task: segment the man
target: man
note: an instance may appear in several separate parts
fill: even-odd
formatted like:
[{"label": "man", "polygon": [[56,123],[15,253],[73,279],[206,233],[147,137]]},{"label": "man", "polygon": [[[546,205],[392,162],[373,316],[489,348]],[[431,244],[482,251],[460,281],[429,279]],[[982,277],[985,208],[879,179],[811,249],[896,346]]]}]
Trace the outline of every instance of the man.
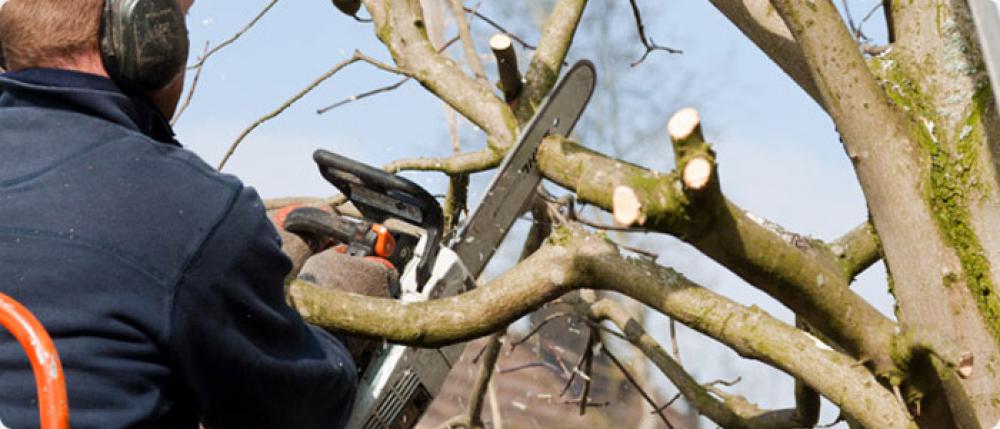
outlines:
[{"label": "man", "polygon": [[[183,66],[167,86],[150,91],[132,91],[127,84],[111,80],[98,46],[103,0],[10,0],[0,8],[0,36],[9,72],[0,77],[0,290],[21,302],[37,316],[54,339],[65,369],[72,428],[196,428],[200,420],[208,428],[337,428],[346,422],[356,386],[356,369],[341,340],[306,323],[285,302],[283,281],[291,265],[256,193],[233,177],[219,174],[175,141],[167,119],[174,111],[183,83]],[[18,344],[5,334],[0,339],[0,422],[12,429],[39,426],[32,373]],[[194,0],[178,0],[184,14]]]}]

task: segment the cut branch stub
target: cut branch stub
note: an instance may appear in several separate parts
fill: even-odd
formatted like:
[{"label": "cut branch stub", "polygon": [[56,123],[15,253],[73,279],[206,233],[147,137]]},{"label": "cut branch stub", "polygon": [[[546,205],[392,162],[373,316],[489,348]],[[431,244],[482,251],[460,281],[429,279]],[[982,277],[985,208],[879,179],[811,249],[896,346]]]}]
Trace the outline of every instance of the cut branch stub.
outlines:
[{"label": "cut branch stub", "polygon": [[706,188],[712,176],[713,166],[712,162],[703,157],[697,157],[688,161],[684,167],[682,177],[683,182],[686,188],[695,191],[700,191]]},{"label": "cut branch stub", "polygon": [[688,107],[682,109],[674,114],[668,123],[668,131],[675,144],[683,143],[694,137],[703,140],[701,130],[701,121],[699,112],[695,108]]},{"label": "cut branch stub", "polygon": [[630,226],[637,223],[641,225],[645,220],[641,210],[642,205],[638,197],[633,189],[626,186],[619,186],[615,188],[613,196],[613,216],[616,223],[625,226]]},{"label": "cut branch stub", "polygon": [[709,146],[705,141],[702,132],[700,114],[696,109],[688,107],[680,110],[673,115],[668,123],[668,132],[672,141],[677,168],[682,172],[682,181],[686,189],[693,191],[701,191],[707,188],[711,180],[714,169],[714,161]]},{"label": "cut branch stub", "polygon": [[510,37],[503,33],[499,33],[490,38],[490,46],[497,61],[498,72],[500,80],[498,85],[504,94],[505,101],[509,103],[515,100],[520,95],[522,88],[522,77],[518,68],[516,52],[513,47],[512,41]]}]

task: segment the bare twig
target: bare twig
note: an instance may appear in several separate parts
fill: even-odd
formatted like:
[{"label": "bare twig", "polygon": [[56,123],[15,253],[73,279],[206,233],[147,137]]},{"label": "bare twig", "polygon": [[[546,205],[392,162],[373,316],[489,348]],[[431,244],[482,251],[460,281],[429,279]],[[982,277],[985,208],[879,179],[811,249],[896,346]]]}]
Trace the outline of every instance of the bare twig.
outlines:
[{"label": "bare twig", "polygon": [[606,347],[604,350],[605,354],[620,371],[625,377],[637,390],[640,394],[655,411],[655,412],[667,426],[670,429],[675,428],[663,413],[663,408],[657,406],[654,400],[642,387],[616,356],[609,350]]},{"label": "bare twig", "polygon": [[849,7],[847,0],[840,0],[845,13],[848,23],[849,29],[851,30],[852,36],[856,42],[859,42],[860,29],[856,26],[851,13]]},{"label": "bare twig", "polygon": [[563,377],[568,383],[574,374],[567,368],[565,363],[561,355],[557,349],[553,346],[544,340],[540,342],[552,355],[556,359],[562,374],[566,375]]},{"label": "bare twig", "polygon": [[345,60],[339,63],[309,84],[305,88],[294,95],[273,111],[258,119],[244,130],[234,142],[230,146],[220,163],[217,169],[222,170],[240,144],[251,132],[264,123],[276,117],[285,111],[293,104],[302,98],[321,84],[347,66],[359,61],[364,61],[382,70],[397,74],[405,74],[405,73],[393,67],[365,55],[359,51],[355,51],[351,58]]},{"label": "bare twig", "polygon": [[545,318],[535,326],[523,337],[511,343],[509,350],[511,352],[515,350],[519,346],[536,334],[548,323],[561,317],[567,317],[570,315],[565,312],[558,312],[551,314]]},{"label": "bare twig", "polygon": [[657,45],[653,39],[649,37],[647,37],[641,15],[636,0],[630,0],[630,3],[636,23],[639,36],[642,43],[646,50],[641,58],[631,64],[632,68],[640,64],[654,51],[664,51],[673,54],[680,54],[684,52],[678,49]]},{"label": "bare twig", "polygon": [[569,371],[570,375],[559,395],[562,396],[568,391],[576,377],[582,374],[580,368],[585,364],[588,354],[592,349],[592,343],[591,343],[593,336],[590,336],[585,350],[582,351],[576,363],[573,367],[571,371]]},{"label": "bare twig", "polygon": [[681,359],[677,337],[676,325],[676,321],[673,317],[669,317],[669,327],[671,340],[672,352],[674,358],[677,363],[681,365]]},{"label": "bare twig", "polygon": [[656,414],[660,412],[669,408],[674,403],[682,397],[683,397],[683,393],[677,393],[669,400],[663,405],[658,407],[654,407],[654,410],[649,414]]},{"label": "bare twig", "polygon": [[481,414],[485,395],[491,379],[502,345],[501,340],[506,330],[504,329],[492,335],[488,340],[485,355],[477,377],[470,394],[468,410],[467,415],[468,427],[478,428],[483,426],[481,418]]},{"label": "bare twig", "polygon": [[210,57],[222,49],[230,45],[236,41],[259,22],[276,4],[279,0],[273,0],[265,6],[250,22],[228,39],[216,46],[200,57],[196,63],[188,67],[188,69],[192,69],[201,68],[208,59]]},{"label": "bare twig", "polygon": [[533,50],[538,48],[536,46],[527,42],[522,38],[512,33],[492,19],[471,8],[465,7],[464,11],[471,14],[477,18],[478,18],[490,26],[508,36],[526,49]]},{"label": "bare twig", "polygon": [[874,14],[874,13],[884,6],[881,0],[877,2],[863,18],[859,24],[859,27],[864,25]]},{"label": "bare twig", "polygon": [[329,111],[361,99],[387,92],[397,89],[412,79],[410,77],[406,77],[395,82],[395,83],[364,92],[359,94],[353,95],[335,103],[317,110],[317,114],[323,114]]},{"label": "bare twig", "polygon": [[706,387],[712,386],[721,385],[728,387],[732,387],[742,381],[742,378],[739,376],[732,380],[717,379],[703,384]]},{"label": "bare twig", "polygon": [[[412,77],[407,76],[391,84],[353,95],[330,105],[317,110],[317,114],[323,114],[342,106],[366,98],[383,93],[392,91],[397,89],[412,79]],[[438,51],[442,52],[460,39],[456,36],[445,43]]]},{"label": "bare twig", "polygon": [[[198,67],[192,81],[192,84],[183,102],[174,115],[170,122],[171,126],[175,126],[181,116],[186,110],[190,104],[197,87],[201,74],[204,68],[202,62],[202,65]],[[206,41],[202,56],[200,57],[204,58],[208,51],[210,42]]]},{"label": "bare twig", "polygon": [[558,375],[561,379],[566,380],[569,376],[560,367],[545,361],[535,361],[517,365],[512,367],[500,368],[496,371],[500,374],[505,374],[519,371],[531,368],[539,367],[547,369]]},{"label": "bare twig", "polygon": [[460,38],[462,42],[466,61],[473,72],[476,78],[485,81],[486,77],[485,70],[475,48],[474,44],[467,20],[465,18],[463,0],[450,0],[454,19]]},{"label": "bare twig", "polygon": [[860,42],[864,51],[864,52],[870,55],[878,55],[888,48],[884,47],[876,46],[866,43],[872,40],[863,33],[863,25],[873,16],[876,11],[883,7],[883,2],[879,1],[873,6],[856,26],[855,25],[848,7],[846,0],[843,0],[843,6],[847,15],[849,26],[856,41]]},{"label": "bare twig", "polygon": [[579,410],[580,415],[584,415],[588,404],[588,399],[592,385],[592,377],[590,376],[593,372],[593,367],[595,351],[595,346],[599,345],[599,336],[596,331],[592,329],[589,336],[584,355],[584,373],[577,374],[583,379],[583,389],[580,397]]},{"label": "bare twig", "polygon": [[588,324],[591,328],[596,329],[611,335],[624,341],[628,340],[626,336],[620,332],[607,327],[596,321],[592,320],[588,318],[581,318],[584,322]]}]

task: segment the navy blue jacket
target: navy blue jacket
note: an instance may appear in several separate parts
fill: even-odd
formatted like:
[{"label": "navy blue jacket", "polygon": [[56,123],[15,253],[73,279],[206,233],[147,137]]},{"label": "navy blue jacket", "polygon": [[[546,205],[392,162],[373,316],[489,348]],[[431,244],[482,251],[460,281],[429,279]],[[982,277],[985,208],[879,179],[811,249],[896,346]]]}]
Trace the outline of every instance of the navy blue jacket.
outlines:
[{"label": "navy blue jacket", "polygon": [[[35,69],[0,76],[0,290],[22,303],[37,316],[54,339],[65,369],[72,428],[196,428],[200,419],[210,428],[338,428],[346,421],[356,385],[356,369],[344,346],[333,336],[307,324],[285,303],[283,279],[291,267],[256,192],[231,176],[220,174],[174,141],[169,124],[146,100],[124,96],[109,79],[66,71]],[[0,421],[12,429],[39,427],[34,379],[23,351],[7,332],[0,334]]]}]

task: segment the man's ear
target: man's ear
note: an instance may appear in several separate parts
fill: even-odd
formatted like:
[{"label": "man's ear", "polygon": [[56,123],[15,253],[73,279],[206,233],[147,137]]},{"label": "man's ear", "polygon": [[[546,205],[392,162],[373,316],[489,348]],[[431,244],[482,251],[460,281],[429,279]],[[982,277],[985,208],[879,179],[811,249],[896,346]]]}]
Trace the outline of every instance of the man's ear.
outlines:
[{"label": "man's ear", "polygon": [[[194,3],[194,0],[178,0],[179,5],[182,11],[185,15],[187,14]],[[0,0],[0,2],[5,1],[7,0]]]}]

